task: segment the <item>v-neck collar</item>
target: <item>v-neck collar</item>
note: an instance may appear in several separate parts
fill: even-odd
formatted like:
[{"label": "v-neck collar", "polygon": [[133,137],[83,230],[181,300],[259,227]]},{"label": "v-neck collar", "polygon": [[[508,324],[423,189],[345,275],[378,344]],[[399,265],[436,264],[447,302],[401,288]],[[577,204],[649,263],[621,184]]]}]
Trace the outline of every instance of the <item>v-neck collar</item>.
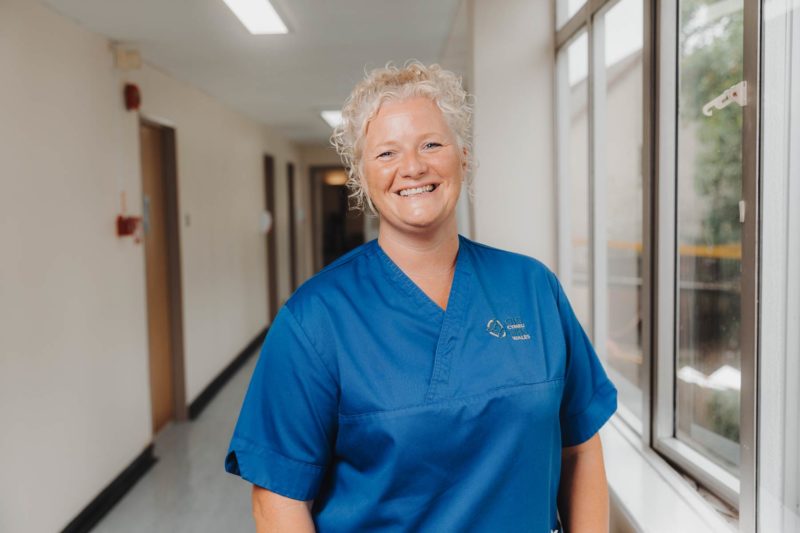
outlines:
[{"label": "v-neck collar", "polygon": [[466,238],[459,234],[459,243],[453,280],[451,285],[446,311],[436,303],[399,268],[374,239],[373,244],[375,252],[379,256],[391,279],[410,296],[411,303],[416,304],[424,316],[439,323],[440,329],[435,346],[433,367],[426,396],[426,402],[432,402],[447,397],[452,358],[458,339],[464,332],[464,322],[470,288],[472,267]]},{"label": "v-neck collar", "polygon": [[379,244],[377,238],[373,241],[375,251],[387,268],[393,279],[420,305],[428,309],[438,317],[447,314],[453,305],[459,305],[459,296],[462,292],[461,285],[467,271],[466,264],[468,260],[463,236],[458,233],[459,245],[456,257],[453,280],[451,285],[447,303],[447,309],[444,309],[424,292],[388,255]]}]

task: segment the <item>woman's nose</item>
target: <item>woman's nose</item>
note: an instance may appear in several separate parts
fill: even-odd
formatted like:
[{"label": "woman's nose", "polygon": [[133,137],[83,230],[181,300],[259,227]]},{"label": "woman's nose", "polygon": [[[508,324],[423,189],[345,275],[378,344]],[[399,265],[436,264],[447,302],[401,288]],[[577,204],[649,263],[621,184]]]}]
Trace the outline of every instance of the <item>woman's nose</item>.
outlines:
[{"label": "woman's nose", "polygon": [[403,177],[414,178],[423,176],[427,171],[427,166],[423,158],[422,159],[418,153],[411,151],[413,152],[408,152],[403,156],[400,169]]}]

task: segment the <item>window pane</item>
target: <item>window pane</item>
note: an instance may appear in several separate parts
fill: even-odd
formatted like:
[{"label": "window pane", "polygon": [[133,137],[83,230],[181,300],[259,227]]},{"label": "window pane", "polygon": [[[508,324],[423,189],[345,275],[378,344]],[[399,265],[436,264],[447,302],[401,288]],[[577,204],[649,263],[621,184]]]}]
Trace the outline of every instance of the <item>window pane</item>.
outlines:
[{"label": "window pane", "polygon": [[642,215],[643,211],[642,180],[642,84],[643,0],[621,0],[603,15],[604,37],[604,57],[605,101],[597,104],[605,106],[603,130],[605,135],[595,140],[597,148],[605,151],[606,213],[607,283],[608,305],[606,345],[606,358],[619,392],[621,404],[641,420],[642,402],[642,340],[641,335],[642,251]]},{"label": "window pane", "polygon": [[743,76],[742,0],[685,0],[680,3],[679,26],[677,205],[677,286],[676,436],[734,474],[738,476],[739,454],[740,373],[741,236],[738,207],[741,196],[741,141],[742,109],[735,101],[723,109],[713,109],[710,117],[703,114],[704,106],[741,81]]},{"label": "window pane", "polygon": [[556,7],[557,28],[561,28],[573,15],[575,15],[586,2],[586,0],[557,0]]},{"label": "window pane", "polygon": [[565,289],[577,315],[587,333],[591,335],[590,313],[589,240],[589,215],[588,144],[588,39],[585,31],[568,45],[566,53],[567,69],[567,82],[565,87],[559,88],[567,102],[566,115],[561,121],[567,132],[566,146],[561,146],[562,154],[566,161],[566,174],[563,178],[567,184],[570,237],[569,282],[565,284]]}]

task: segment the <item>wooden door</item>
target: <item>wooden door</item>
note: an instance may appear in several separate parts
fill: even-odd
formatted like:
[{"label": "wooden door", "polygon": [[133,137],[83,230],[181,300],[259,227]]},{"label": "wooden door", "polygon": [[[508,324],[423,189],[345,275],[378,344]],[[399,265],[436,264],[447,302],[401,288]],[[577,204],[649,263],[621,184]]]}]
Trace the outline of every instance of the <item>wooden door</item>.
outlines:
[{"label": "wooden door", "polygon": [[147,315],[149,346],[149,366],[151,393],[153,432],[157,432],[175,416],[172,324],[170,308],[170,282],[167,222],[167,201],[165,171],[165,150],[164,133],[161,128],[145,123],[140,123],[140,139],[143,198],[143,216],[145,220],[145,236],[144,240],[146,263]]},{"label": "wooden door", "polygon": [[276,315],[278,310],[277,279],[276,244],[276,221],[274,202],[275,197],[274,162],[273,156],[265,155],[264,158],[265,182],[265,208],[272,216],[272,225],[266,236],[267,259],[268,317],[270,324]]}]

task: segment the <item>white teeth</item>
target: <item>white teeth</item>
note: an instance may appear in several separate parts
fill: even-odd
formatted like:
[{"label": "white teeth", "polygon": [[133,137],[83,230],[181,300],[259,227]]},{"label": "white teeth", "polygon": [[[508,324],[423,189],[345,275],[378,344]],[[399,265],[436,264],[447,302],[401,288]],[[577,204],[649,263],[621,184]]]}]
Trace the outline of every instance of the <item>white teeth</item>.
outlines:
[{"label": "white teeth", "polygon": [[435,185],[430,184],[429,185],[421,187],[414,188],[401,190],[399,194],[402,196],[407,196],[417,194],[424,192],[429,192],[433,190]]}]

